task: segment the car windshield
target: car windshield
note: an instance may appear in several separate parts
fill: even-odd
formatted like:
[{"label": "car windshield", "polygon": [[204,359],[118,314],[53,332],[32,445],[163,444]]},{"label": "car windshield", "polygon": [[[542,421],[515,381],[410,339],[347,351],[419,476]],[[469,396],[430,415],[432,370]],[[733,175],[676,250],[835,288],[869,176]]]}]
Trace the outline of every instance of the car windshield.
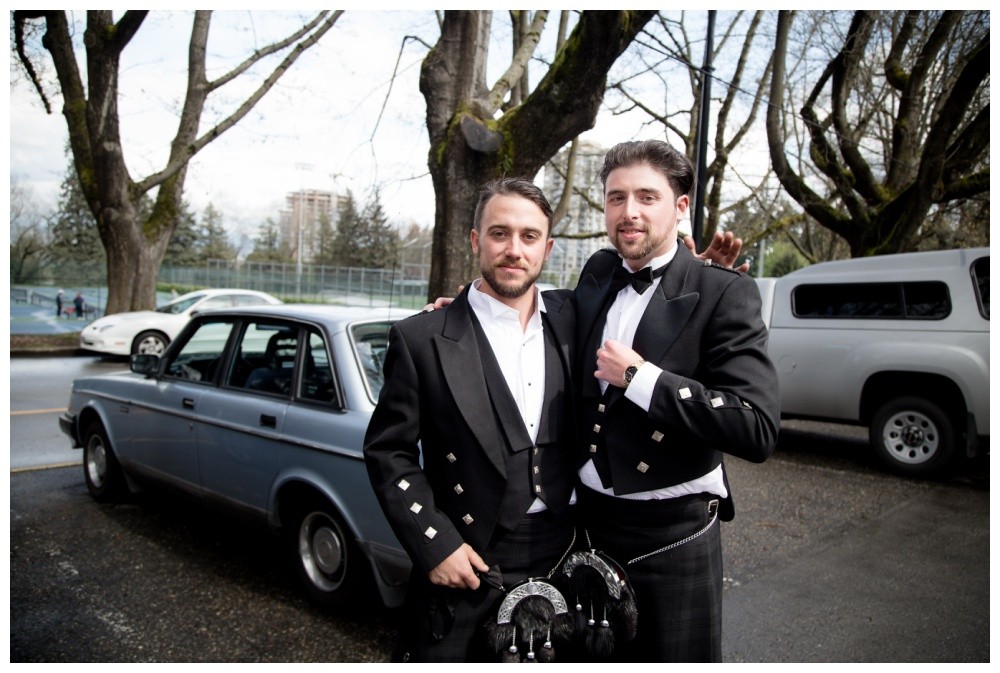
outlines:
[{"label": "car windshield", "polygon": [[352,326],[351,331],[352,338],[358,358],[362,368],[372,401],[377,400],[384,381],[382,367],[388,343],[388,333],[391,323],[387,322],[377,322],[359,324]]},{"label": "car windshield", "polygon": [[178,314],[185,311],[195,303],[201,300],[206,295],[199,293],[197,294],[185,295],[167,304],[156,309],[157,312],[172,314]]}]

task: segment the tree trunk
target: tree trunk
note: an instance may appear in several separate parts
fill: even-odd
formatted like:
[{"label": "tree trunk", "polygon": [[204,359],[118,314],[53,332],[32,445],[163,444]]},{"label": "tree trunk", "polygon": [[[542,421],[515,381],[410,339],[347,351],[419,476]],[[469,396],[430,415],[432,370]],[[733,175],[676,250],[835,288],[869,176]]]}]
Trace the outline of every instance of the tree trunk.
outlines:
[{"label": "tree trunk", "polygon": [[478,276],[468,240],[480,187],[488,180],[503,176],[533,177],[560,148],[593,125],[604,94],[608,70],[655,13],[651,11],[585,11],[538,86],[520,104],[496,118],[497,109],[487,99],[485,76],[491,12],[447,11],[440,38],[421,66],[421,89],[427,104],[427,123],[430,140],[429,167],[435,191],[436,209],[428,299],[453,295],[456,287]]}]

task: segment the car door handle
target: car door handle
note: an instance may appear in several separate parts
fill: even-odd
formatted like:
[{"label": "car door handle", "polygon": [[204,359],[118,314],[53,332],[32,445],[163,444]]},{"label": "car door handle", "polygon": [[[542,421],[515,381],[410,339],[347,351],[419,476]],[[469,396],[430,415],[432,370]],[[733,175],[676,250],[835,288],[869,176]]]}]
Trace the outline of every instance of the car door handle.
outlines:
[{"label": "car door handle", "polygon": [[265,427],[276,428],[277,418],[274,416],[263,414],[260,417],[260,424]]},{"label": "car door handle", "polygon": [[193,409],[195,405],[193,398],[182,398],[182,407],[189,409]]}]

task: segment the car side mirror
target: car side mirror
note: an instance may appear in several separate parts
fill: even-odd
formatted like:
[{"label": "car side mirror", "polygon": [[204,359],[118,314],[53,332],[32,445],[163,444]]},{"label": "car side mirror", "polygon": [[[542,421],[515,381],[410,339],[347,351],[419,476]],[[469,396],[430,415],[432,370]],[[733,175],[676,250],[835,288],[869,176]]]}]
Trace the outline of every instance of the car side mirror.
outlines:
[{"label": "car side mirror", "polygon": [[130,370],[135,373],[141,374],[147,376],[153,376],[158,372],[160,364],[160,356],[153,354],[134,354],[130,356]]}]

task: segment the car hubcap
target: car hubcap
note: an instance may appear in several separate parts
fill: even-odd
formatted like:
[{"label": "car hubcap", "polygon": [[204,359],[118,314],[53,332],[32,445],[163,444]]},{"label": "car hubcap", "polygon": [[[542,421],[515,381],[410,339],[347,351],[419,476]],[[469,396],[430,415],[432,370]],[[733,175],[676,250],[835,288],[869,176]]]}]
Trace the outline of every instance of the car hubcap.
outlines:
[{"label": "car hubcap", "polygon": [[103,485],[106,473],[107,465],[107,458],[104,446],[99,438],[95,437],[91,439],[87,454],[87,468],[89,477],[93,485],[99,488]]},{"label": "car hubcap", "polygon": [[139,354],[148,354],[161,355],[165,349],[163,341],[155,337],[148,337],[140,342],[138,349]]},{"label": "car hubcap", "polygon": [[924,414],[913,411],[901,411],[890,417],[883,430],[883,439],[885,447],[894,459],[907,464],[919,464],[930,460],[937,452],[939,439],[937,430],[932,420]]},{"label": "car hubcap", "polygon": [[342,579],[345,560],[339,528],[327,515],[321,512],[314,512],[304,518],[299,532],[298,547],[302,565],[313,584],[324,591],[332,591],[338,587]]}]

